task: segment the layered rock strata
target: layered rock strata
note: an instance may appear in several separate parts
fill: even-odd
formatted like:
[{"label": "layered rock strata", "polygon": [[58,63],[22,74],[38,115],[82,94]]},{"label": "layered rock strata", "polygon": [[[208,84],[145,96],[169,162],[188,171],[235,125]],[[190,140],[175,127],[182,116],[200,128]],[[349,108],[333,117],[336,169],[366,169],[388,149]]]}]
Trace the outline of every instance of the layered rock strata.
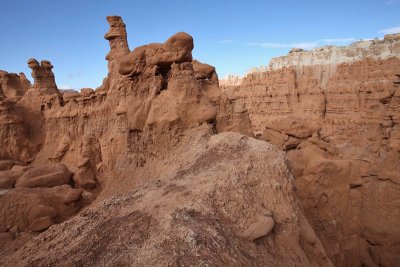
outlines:
[{"label": "layered rock strata", "polygon": [[[230,100],[223,101],[215,68],[192,59],[193,39],[188,33],[177,33],[163,43],[154,43],[128,51],[125,26],[120,17],[107,17],[111,30],[104,36],[110,43],[110,52],[107,57],[109,73],[102,86],[98,90],[85,89],[78,93],[58,93],[49,62],[28,61],[36,83],[22,98],[12,102],[27,132],[26,138],[34,147],[29,159],[20,160],[20,152],[0,163],[5,169],[0,174],[4,188],[0,197],[0,212],[4,215],[0,225],[1,236],[0,265],[40,266],[53,265],[164,265],[168,263],[179,265],[194,264],[255,266],[253,264],[268,265],[332,265],[321,243],[300,209],[294,188],[292,172],[284,154],[268,143],[232,133],[216,134],[217,131],[242,129],[247,132],[251,124],[246,112],[234,106]],[[63,222],[88,203],[92,203],[72,219]],[[11,206],[17,202],[22,203],[17,207]]]},{"label": "layered rock strata", "polygon": [[387,35],[383,40],[361,41],[346,47],[328,47],[318,48],[311,51],[292,51],[289,55],[271,60],[270,66],[250,72],[243,78],[233,77],[221,82],[221,89],[228,97],[248,111],[253,131],[259,138],[267,141],[286,151],[294,169],[298,194],[306,215],[326,249],[331,260],[338,266],[363,265],[394,265],[400,260],[398,256],[400,236],[398,225],[400,217],[400,175],[399,162],[400,96],[399,78],[400,72],[400,35]]}]

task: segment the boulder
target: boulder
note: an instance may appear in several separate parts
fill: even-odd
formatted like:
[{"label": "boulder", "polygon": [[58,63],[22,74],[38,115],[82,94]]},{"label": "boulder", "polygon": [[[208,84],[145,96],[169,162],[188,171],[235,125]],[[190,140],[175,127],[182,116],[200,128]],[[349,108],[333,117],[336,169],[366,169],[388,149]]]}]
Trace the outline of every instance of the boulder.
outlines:
[{"label": "boulder", "polygon": [[23,187],[27,188],[38,187],[52,187],[71,183],[70,182],[72,177],[72,173],[68,170],[66,166],[62,164],[58,164],[50,167],[46,166],[33,167],[27,170],[18,180],[15,185],[16,188],[20,188]]}]

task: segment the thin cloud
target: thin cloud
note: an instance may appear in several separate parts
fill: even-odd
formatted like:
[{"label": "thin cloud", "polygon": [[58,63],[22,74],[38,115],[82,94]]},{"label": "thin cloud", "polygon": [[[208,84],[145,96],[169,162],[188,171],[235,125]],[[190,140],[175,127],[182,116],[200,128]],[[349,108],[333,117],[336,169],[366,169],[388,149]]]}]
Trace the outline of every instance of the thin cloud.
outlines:
[{"label": "thin cloud", "polygon": [[321,42],[328,44],[339,44],[344,43],[353,42],[357,39],[353,38],[336,38],[332,39],[325,39],[318,41]]},{"label": "thin cloud", "polygon": [[254,46],[259,46],[265,48],[292,48],[311,49],[319,46],[326,45],[341,45],[357,40],[353,38],[335,38],[333,39],[324,39],[310,42],[306,42],[284,43],[267,42],[261,43],[247,43],[247,45]]},{"label": "thin cloud", "polygon": [[227,40],[223,40],[219,41],[219,44],[226,44],[231,43],[235,40],[228,39]]},{"label": "thin cloud", "polygon": [[75,73],[68,73],[67,76],[67,80],[71,80],[75,78],[81,77],[84,73],[84,71],[83,70],[79,70]]},{"label": "thin cloud", "polygon": [[70,85],[61,85],[57,87],[59,88],[58,89],[64,90],[68,90],[73,89]]},{"label": "thin cloud", "polygon": [[389,0],[385,2],[385,5],[389,5],[387,6],[394,5],[400,3],[400,0]]},{"label": "thin cloud", "polygon": [[259,46],[265,48],[299,48],[308,49],[316,47],[318,44],[314,42],[300,42],[298,43],[249,43],[246,45],[255,46]]},{"label": "thin cloud", "polygon": [[396,27],[384,29],[379,32],[380,33],[387,34],[391,34],[400,33],[400,26],[398,27]]}]

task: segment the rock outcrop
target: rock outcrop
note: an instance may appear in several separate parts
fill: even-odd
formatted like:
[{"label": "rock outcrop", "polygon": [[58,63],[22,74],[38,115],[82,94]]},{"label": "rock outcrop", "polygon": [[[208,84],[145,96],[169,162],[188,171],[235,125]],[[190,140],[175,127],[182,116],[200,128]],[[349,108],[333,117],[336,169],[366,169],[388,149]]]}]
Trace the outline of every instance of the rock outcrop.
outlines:
[{"label": "rock outcrop", "polygon": [[61,95],[58,89],[55,81],[55,77],[52,71],[53,65],[47,60],[42,60],[40,64],[36,59],[32,58],[28,60],[28,67],[32,69],[32,77],[34,80],[33,89],[37,91],[42,95],[49,95],[56,94]]},{"label": "rock outcrop", "polygon": [[400,236],[397,224],[400,217],[400,204],[397,200],[400,196],[400,170],[396,163],[400,160],[399,151],[399,113],[400,89],[398,80],[400,67],[400,35],[390,35],[381,40],[363,41],[344,47],[323,47],[308,51],[292,51],[289,55],[271,60],[270,66],[252,71],[242,78],[232,77],[225,81],[221,81],[222,91],[249,113],[254,134],[286,151],[294,168],[295,178],[299,196],[306,215],[326,249],[330,259],[338,266],[368,265],[394,265],[400,260],[398,256]]},{"label": "rock outcrop", "polygon": [[110,52],[106,55],[106,59],[108,62],[108,73],[107,77],[103,81],[103,83],[99,90],[107,91],[119,84],[122,77],[119,74],[119,66],[121,59],[125,56],[130,53],[127,38],[126,26],[122,20],[122,18],[118,16],[108,16],[107,20],[110,26],[109,31],[105,34],[104,38],[109,41],[110,48]]},{"label": "rock outcrop", "polygon": [[[242,265],[246,266],[261,265],[331,265],[323,246],[303,215],[295,193],[292,174],[284,153],[265,142],[234,133],[215,134],[219,131],[247,131],[251,125],[247,112],[220,91],[218,78],[214,67],[192,59],[193,39],[188,33],[176,33],[165,42],[146,45],[129,51],[124,24],[119,16],[107,17],[111,30],[104,36],[110,43],[110,51],[107,56],[109,72],[100,89],[82,89],[80,93],[58,93],[49,61],[28,60],[35,82],[33,88],[11,104],[16,107],[11,112],[19,116],[28,130],[26,138],[34,148],[29,154],[31,158],[22,162],[5,154],[4,169],[0,174],[0,183],[4,187],[0,200],[0,211],[5,217],[0,223],[1,258],[0,265],[100,265],[115,264],[152,265],[177,264]],[[85,209],[70,219],[80,208],[89,204]],[[11,203],[21,203],[15,209]]]},{"label": "rock outcrop", "polygon": [[259,69],[242,78],[235,77],[220,83],[214,66],[192,60],[193,38],[188,33],[178,32],[163,43],[153,43],[129,50],[125,25],[119,16],[111,16],[106,18],[111,28],[104,37],[109,41],[108,74],[98,89],[83,88],[80,92],[59,92],[50,61],[28,60],[35,84],[24,91],[21,75],[2,76],[21,80],[14,88],[4,78],[0,84],[0,180],[0,266],[99,265],[130,265],[291,266],[392,266],[399,262],[400,172],[398,164],[400,143],[399,35],[386,36],[384,40],[361,42],[345,48],[328,47],[309,52],[295,49],[286,57],[272,61],[271,67]]},{"label": "rock outcrop", "polygon": [[[45,166],[40,166],[34,167],[23,165],[19,162],[8,160],[0,160],[0,253],[1,257],[12,254],[16,250],[33,237],[46,230],[52,225],[63,221],[69,218],[79,210],[87,200],[82,195],[82,190],[71,188],[70,181],[72,175],[65,166],[61,165],[51,167]],[[8,263],[1,263],[7,267]]]},{"label": "rock outcrop", "polygon": [[[234,133],[226,133],[214,135],[204,127],[205,132],[193,129],[190,136],[186,136],[163,160],[158,161],[159,170],[156,170],[152,164],[144,167],[149,171],[141,185],[137,185],[134,190],[101,202],[68,221],[50,229],[24,246],[10,257],[0,260],[1,263],[42,266],[51,265],[108,265],[159,266],[163,265],[258,266],[308,266],[313,265],[332,266],[314,232],[301,214],[294,191],[294,182],[284,154],[268,143]],[[164,170],[161,175],[157,175],[160,169]]]},{"label": "rock outcrop", "polygon": [[16,110],[15,103],[7,98],[2,101],[0,99],[0,159],[8,159],[26,162],[29,162],[33,160],[33,153],[35,149],[34,145],[30,141],[29,133],[24,123],[24,120],[17,114]]},{"label": "rock outcrop", "polygon": [[5,71],[0,70],[0,86],[2,93],[2,94],[0,92],[0,99],[3,94],[3,97],[7,97],[11,98],[23,96],[30,87],[31,85],[29,81],[27,79],[24,73],[20,73],[19,75],[14,73],[9,73]]}]

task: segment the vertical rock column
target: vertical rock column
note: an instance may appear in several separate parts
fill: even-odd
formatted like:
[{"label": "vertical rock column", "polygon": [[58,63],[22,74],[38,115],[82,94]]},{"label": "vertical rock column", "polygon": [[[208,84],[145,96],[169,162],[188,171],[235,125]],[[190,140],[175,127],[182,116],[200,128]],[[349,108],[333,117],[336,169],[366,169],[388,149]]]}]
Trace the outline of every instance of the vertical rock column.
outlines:
[{"label": "vertical rock column", "polygon": [[41,94],[56,94],[61,95],[58,89],[55,81],[55,77],[52,71],[53,65],[47,60],[42,60],[40,64],[36,59],[32,58],[28,60],[28,65],[32,70],[32,76],[34,79],[34,83],[33,87]]},{"label": "vertical rock column", "polygon": [[108,62],[108,76],[104,79],[103,84],[101,88],[106,91],[113,87],[118,81],[119,74],[118,71],[120,59],[124,56],[130,53],[129,47],[128,47],[126,27],[120,16],[108,16],[107,20],[110,26],[109,31],[105,34],[104,38],[109,41],[110,47],[110,52],[107,54],[106,59]]}]

